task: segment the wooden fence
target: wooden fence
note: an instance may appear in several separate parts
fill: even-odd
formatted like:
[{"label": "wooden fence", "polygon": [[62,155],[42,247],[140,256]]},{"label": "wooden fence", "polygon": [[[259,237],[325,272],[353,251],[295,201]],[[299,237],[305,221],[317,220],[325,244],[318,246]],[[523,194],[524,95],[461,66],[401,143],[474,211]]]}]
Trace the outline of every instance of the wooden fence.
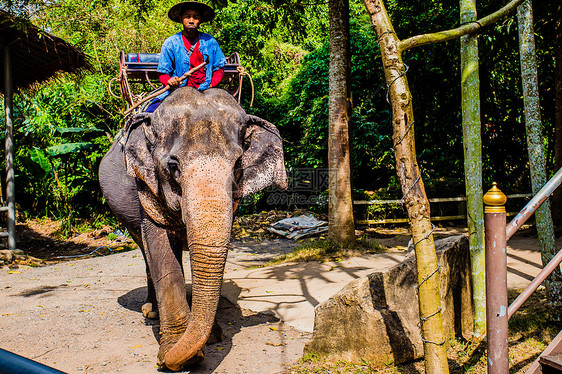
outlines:
[{"label": "wooden fence", "polygon": [[[409,222],[409,218],[394,218],[390,219],[368,220],[357,220],[355,224],[380,224],[403,223]],[[357,200],[352,202],[355,205],[377,205],[394,204],[399,205],[403,204],[402,200]],[[429,203],[465,202],[467,197],[451,197],[449,198],[433,198],[429,199]],[[431,221],[445,221],[462,220],[466,219],[466,214],[461,215],[439,216],[432,216]],[[531,198],[533,194],[513,194],[507,196],[508,199],[525,198]],[[508,212],[506,216],[515,216],[518,212]]]}]

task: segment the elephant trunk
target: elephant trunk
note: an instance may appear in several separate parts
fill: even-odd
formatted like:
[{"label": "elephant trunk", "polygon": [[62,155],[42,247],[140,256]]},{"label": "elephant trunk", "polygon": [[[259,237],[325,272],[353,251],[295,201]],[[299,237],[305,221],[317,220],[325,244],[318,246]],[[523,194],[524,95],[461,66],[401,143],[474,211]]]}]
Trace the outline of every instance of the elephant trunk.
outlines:
[{"label": "elephant trunk", "polygon": [[190,249],[193,285],[192,302],[192,312],[185,332],[177,343],[166,353],[164,363],[169,369],[177,371],[205,345],[211,332],[215,317],[219,300],[228,247],[210,247],[199,245],[193,245]]},{"label": "elephant trunk", "polygon": [[[213,326],[219,300],[230,239],[232,223],[232,182],[229,165],[222,160],[215,160],[200,163],[189,171],[189,177],[186,181],[182,204],[183,219],[186,226],[187,237],[191,261],[192,285],[192,304],[191,313],[185,332],[173,347],[165,354],[164,363],[170,370],[178,370],[206,344]],[[214,165],[214,169],[203,166]]]}]

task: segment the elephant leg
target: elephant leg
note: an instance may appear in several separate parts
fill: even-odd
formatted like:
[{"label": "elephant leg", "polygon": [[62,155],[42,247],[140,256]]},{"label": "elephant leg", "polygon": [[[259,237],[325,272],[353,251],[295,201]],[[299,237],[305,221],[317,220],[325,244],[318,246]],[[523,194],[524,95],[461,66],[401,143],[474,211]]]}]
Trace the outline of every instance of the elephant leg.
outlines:
[{"label": "elephant leg", "polygon": [[[147,259],[146,251],[143,248],[142,252],[146,264],[147,282],[148,293],[146,303],[142,307],[142,313],[145,318],[152,319],[158,319],[159,317],[156,294]],[[184,275],[184,272],[182,264],[183,247],[177,236],[172,233],[169,237],[171,245],[173,251],[177,261],[180,265],[182,271],[182,275]]]},{"label": "elephant leg", "polygon": [[141,249],[145,263],[146,268],[147,280],[147,297],[145,302],[142,306],[141,310],[144,317],[148,319],[154,319],[154,320],[159,318],[156,295],[146,256],[144,248],[139,245]]},{"label": "elephant leg", "polygon": [[[178,341],[187,327],[190,314],[190,309],[187,303],[184,275],[181,260],[182,241],[176,233],[156,225],[149,218],[144,218],[142,225],[142,235],[144,246],[146,250],[146,257],[155,290],[160,321],[160,348],[158,354],[158,363],[162,363],[165,355]],[[189,363],[199,362],[204,356],[200,351]]]},{"label": "elephant leg", "polygon": [[142,308],[143,317],[154,319],[158,318],[156,297],[152,280],[146,259],[146,255],[141,234],[141,218],[143,210],[139,199],[135,179],[127,175],[123,149],[120,143],[116,141],[101,161],[99,169],[99,180],[102,191],[107,202],[110,208],[118,220],[123,224],[130,234],[141,250],[146,265],[147,281],[147,298],[145,303]]}]

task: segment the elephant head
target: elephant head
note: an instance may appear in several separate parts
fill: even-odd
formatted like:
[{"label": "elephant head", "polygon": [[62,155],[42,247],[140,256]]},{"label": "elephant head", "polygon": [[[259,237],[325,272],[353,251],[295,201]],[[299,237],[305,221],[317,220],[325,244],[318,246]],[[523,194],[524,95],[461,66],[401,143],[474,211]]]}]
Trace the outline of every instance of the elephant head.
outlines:
[{"label": "elephant head", "polygon": [[[282,140],[276,127],[263,119],[247,114],[225,90],[211,89],[201,92],[186,86],[173,92],[152,115],[140,117],[132,123],[125,148],[126,173],[136,179],[138,194],[147,220],[159,227],[181,233],[183,244],[190,252],[193,289],[191,310],[187,314],[184,333],[167,351],[160,354],[160,361],[172,370],[177,370],[199,351],[208,339],[214,320],[219,298],[235,206],[242,197],[272,185],[284,190],[288,185],[283,159]],[[149,268],[170,266],[159,261],[150,244],[145,246]],[[173,311],[161,310],[167,306],[158,300],[161,322],[163,318],[174,319]],[[170,269],[160,269],[164,277]],[[159,279],[154,279],[156,289]],[[142,238],[149,243],[151,238]],[[160,294],[166,294],[166,290],[161,290]]]}]

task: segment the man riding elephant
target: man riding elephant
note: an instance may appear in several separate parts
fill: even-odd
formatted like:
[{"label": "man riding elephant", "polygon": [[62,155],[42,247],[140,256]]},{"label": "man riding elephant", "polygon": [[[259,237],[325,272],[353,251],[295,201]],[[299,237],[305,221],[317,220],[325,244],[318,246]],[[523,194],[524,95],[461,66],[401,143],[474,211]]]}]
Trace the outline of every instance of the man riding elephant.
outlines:
[{"label": "man riding elephant", "polygon": [[[172,370],[179,370],[185,365],[203,359],[202,349],[212,335],[230,240],[234,212],[240,199],[273,184],[281,189],[288,188],[283,156],[282,140],[276,127],[263,119],[247,114],[226,90],[215,88],[200,91],[192,87],[180,87],[171,93],[152,114],[141,113],[132,117],[126,127],[122,138],[116,140],[100,164],[99,179],[106,201],[117,218],[126,227],[144,255],[147,266],[148,292],[147,303],[142,307],[144,317],[155,317],[157,307],[160,323],[158,363]],[[181,254],[185,250],[189,251],[191,266],[192,290],[191,304],[187,301]]]},{"label": "man riding elephant", "polygon": [[[117,218],[127,229],[142,251],[147,267],[147,301],[141,309],[146,318],[159,317],[160,346],[158,354],[158,364],[176,371],[203,358],[202,348],[213,339],[215,319],[230,240],[233,218],[238,203],[243,197],[272,185],[282,189],[287,188],[281,136],[274,125],[258,117],[247,114],[227,91],[213,87],[221,80],[225,58],[215,39],[198,31],[200,22],[210,21],[214,16],[212,8],[192,0],[172,7],[168,14],[171,19],[184,25],[184,30],[168,38],[162,47],[158,71],[162,73],[162,84],[178,87],[163,94],[151,107],[148,113],[137,114],[128,121],[121,138],[117,138],[100,163],[99,180],[106,201]],[[189,251],[191,267],[192,297],[188,303],[183,271],[182,252]],[[203,60],[207,61],[205,68],[182,84],[178,77]]]},{"label": "man riding elephant", "polygon": [[[160,75],[159,79],[164,86],[169,85],[172,90],[180,86],[188,86],[193,87],[201,91],[219,85],[224,75],[223,67],[226,63],[226,59],[216,40],[211,35],[198,31],[201,23],[211,21],[215,16],[214,10],[208,5],[195,1],[186,1],[175,5],[168,11],[168,16],[172,21],[183,24],[183,30],[169,37],[162,45],[157,71]],[[152,113],[169,94],[171,89],[156,97],[152,103],[147,107],[146,112]],[[185,81],[180,81],[181,75],[204,62],[208,62],[205,66],[196,71]]]}]

